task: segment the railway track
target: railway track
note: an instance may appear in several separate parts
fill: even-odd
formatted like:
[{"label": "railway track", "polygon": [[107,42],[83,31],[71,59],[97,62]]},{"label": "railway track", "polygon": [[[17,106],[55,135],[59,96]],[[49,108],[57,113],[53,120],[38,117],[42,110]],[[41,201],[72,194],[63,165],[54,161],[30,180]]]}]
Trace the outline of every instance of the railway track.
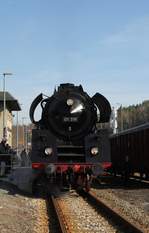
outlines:
[{"label": "railway track", "polygon": [[54,208],[56,215],[55,215],[59,223],[59,231],[55,232],[68,233],[101,233],[99,232],[106,233],[108,232],[113,233],[146,233],[149,231],[144,231],[137,226],[133,224],[118,213],[114,211],[108,206],[96,197],[94,193],[91,192],[87,193],[84,191],[78,194],[74,190],[73,192],[63,193],[56,197],[52,195],[50,199]]},{"label": "railway track", "polygon": [[51,196],[51,198],[53,205],[55,209],[55,211],[59,224],[61,232],[62,233],[71,233],[70,227],[69,226],[68,221],[65,214],[64,214],[62,209],[60,205],[59,206],[59,201],[53,196]]},{"label": "railway track", "polygon": [[119,212],[114,210],[102,200],[100,200],[98,196],[98,199],[97,196],[92,192],[87,193],[84,191],[83,190],[83,195],[87,198],[89,202],[96,206],[96,207],[99,211],[101,213],[107,218],[108,217],[110,217],[113,223],[118,226],[122,229],[122,232],[142,233],[147,233],[149,232],[146,228],[146,230],[142,230],[142,228],[136,224],[135,226],[130,220],[123,216]]},{"label": "railway track", "polygon": [[56,197],[52,196],[51,199],[53,203],[59,224],[61,228],[61,232],[64,233],[88,233],[92,232],[93,233],[108,232],[112,233],[116,232],[112,226],[107,222],[109,221],[105,221],[103,217],[98,215],[98,214],[91,205],[87,203],[85,199],[74,191],[75,192],[67,193],[63,194],[58,197]]}]

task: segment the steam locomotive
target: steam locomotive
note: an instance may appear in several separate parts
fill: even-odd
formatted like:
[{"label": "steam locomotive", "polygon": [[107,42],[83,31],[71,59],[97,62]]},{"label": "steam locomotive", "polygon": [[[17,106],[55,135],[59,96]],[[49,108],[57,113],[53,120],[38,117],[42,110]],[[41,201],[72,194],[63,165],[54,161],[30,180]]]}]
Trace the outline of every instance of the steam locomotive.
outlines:
[{"label": "steam locomotive", "polygon": [[[96,126],[109,121],[111,110],[110,104],[106,98],[97,92],[92,98],[83,90],[82,85],[76,86],[70,83],[60,84],[60,85],[54,92],[52,96],[44,98],[43,94],[38,95],[32,103],[30,109],[30,118],[35,127],[32,131],[32,143],[31,158],[33,170],[37,172],[39,177],[42,174],[49,176],[60,177],[62,177],[63,183],[67,183],[68,180],[78,183],[82,180],[82,184],[87,183],[87,177],[90,177],[92,173],[100,163],[109,160],[110,157],[106,158],[107,142],[108,139],[106,130],[98,130]],[[42,110],[41,119],[37,122],[34,117],[36,108],[40,104]]]}]

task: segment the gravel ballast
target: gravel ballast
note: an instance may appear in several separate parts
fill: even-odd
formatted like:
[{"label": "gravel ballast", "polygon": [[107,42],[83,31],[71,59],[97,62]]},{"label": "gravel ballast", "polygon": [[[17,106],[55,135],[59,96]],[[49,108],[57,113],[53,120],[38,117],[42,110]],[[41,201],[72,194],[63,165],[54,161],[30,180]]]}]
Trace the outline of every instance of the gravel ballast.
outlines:
[{"label": "gravel ballast", "polygon": [[32,197],[30,197],[22,193],[14,186],[8,183],[7,183],[0,181],[0,233],[40,233],[48,233],[48,220],[46,212],[46,205],[45,200],[41,199],[37,199]]},{"label": "gravel ballast", "polygon": [[147,189],[125,190],[127,189],[95,189],[95,188],[91,190],[96,194],[97,197],[106,202],[109,206],[121,213],[125,216],[135,224],[136,222],[141,226],[147,229],[149,229],[149,209],[145,207],[147,207],[149,203],[149,190]]}]

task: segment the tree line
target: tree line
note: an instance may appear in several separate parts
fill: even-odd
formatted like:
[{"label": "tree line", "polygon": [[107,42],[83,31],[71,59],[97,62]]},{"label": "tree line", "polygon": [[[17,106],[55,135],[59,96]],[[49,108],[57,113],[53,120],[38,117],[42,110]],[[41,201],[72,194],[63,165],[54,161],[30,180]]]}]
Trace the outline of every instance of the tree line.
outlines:
[{"label": "tree line", "polygon": [[149,122],[149,100],[145,100],[147,101],[144,101],[140,104],[135,105],[131,105],[127,107],[122,107],[121,105],[117,111],[118,130],[119,131],[134,127],[145,123]]}]

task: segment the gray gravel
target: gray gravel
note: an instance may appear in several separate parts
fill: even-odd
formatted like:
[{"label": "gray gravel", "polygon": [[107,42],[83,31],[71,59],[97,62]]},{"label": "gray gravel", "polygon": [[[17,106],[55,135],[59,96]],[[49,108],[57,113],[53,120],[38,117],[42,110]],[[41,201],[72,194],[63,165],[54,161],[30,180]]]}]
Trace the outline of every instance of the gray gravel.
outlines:
[{"label": "gray gravel", "polygon": [[[148,200],[146,199],[149,198],[149,190],[145,189],[146,190],[134,190],[116,189],[92,189],[93,192],[99,197],[107,203],[114,209],[118,210],[120,212],[130,220],[135,223],[137,222],[140,226],[144,226],[147,229],[149,229],[149,212],[147,208],[149,204],[149,202],[144,200]],[[144,191],[144,196],[143,194]]]},{"label": "gray gravel", "polygon": [[48,233],[48,221],[46,211],[46,206],[45,201],[41,199],[37,199],[30,197],[26,196],[17,189],[17,188],[12,185],[0,181],[0,233]]}]

